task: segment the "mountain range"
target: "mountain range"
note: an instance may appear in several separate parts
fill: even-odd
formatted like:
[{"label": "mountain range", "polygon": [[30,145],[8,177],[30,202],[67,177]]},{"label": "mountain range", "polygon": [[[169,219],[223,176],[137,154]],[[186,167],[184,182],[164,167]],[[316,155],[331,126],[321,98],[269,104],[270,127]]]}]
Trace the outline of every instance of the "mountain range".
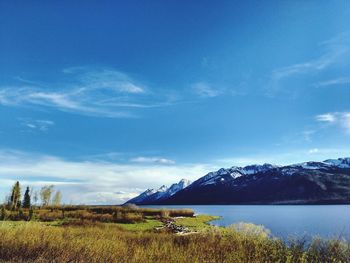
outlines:
[{"label": "mountain range", "polygon": [[129,200],[127,203],[140,204],[149,204],[156,203],[167,200],[168,199],[173,195],[189,186],[190,185],[190,181],[185,179],[182,179],[179,183],[175,183],[168,187],[164,185],[162,186],[158,189],[157,190],[153,189],[148,189],[144,192],[142,193],[138,196]]},{"label": "mountain range", "polygon": [[163,186],[157,190],[149,189],[127,202],[140,205],[179,204],[213,204],[323,204],[339,204],[350,203],[350,158],[339,158],[326,160],[322,162],[308,162],[283,166],[279,166],[270,164],[256,165],[250,165],[243,167],[238,167],[234,166],[227,169],[222,168],[215,172],[211,172],[191,183],[187,180],[183,179],[178,183],[174,184],[169,187]]}]

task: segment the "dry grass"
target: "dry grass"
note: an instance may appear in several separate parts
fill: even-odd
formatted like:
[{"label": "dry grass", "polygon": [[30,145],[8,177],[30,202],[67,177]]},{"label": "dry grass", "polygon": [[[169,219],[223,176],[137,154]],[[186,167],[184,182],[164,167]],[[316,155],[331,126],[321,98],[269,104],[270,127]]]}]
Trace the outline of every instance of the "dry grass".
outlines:
[{"label": "dry grass", "polygon": [[350,256],[349,244],[345,244],[338,241],[325,241],[317,240],[308,246],[298,243],[290,247],[286,246],[282,241],[268,238],[260,231],[251,230],[243,234],[238,232],[233,228],[227,229],[223,235],[219,229],[215,228],[202,234],[183,236],[178,236],[171,234],[147,232],[136,232],[126,231],[113,224],[101,224],[83,227],[79,226],[56,227],[37,222],[0,222],[0,261],[9,262],[349,262]]},{"label": "dry grass", "polygon": [[[0,262],[169,262],[285,262],[350,262],[350,249],[349,244],[335,240],[327,241],[318,239],[309,244],[302,241],[297,241],[287,245],[280,240],[270,238],[266,229],[249,224],[241,224],[226,228],[220,228],[207,225],[206,222],[216,217],[204,216],[193,217],[193,210],[168,210],[131,207],[109,206],[67,206],[65,207],[54,207],[36,208],[31,222],[23,222],[29,219],[29,210],[13,211],[6,211],[5,219],[14,221],[0,221]],[[159,226],[161,218],[180,216],[175,222],[198,232],[195,234],[181,236],[160,232],[154,232],[154,228]]]},{"label": "dry grass", "polygon": [[138,223],[145,222],[146,218],[153,217],[151,218],[173,217],[177,216],[192,217],[194,213],[193,210],[188,209],[176,210],[170,210],[146,208],[139,208],[135,206],[57,206],[48,206],[44,207],[35,207],[33,210],[33,215],[31,219],[29,216],[29,209],[23,209],[16,211],[5,210],[5,215],[0,215],[3,220],[19,221],[23,220],[26,221],[33,220],[46,222],[50,222],[60,220],[76,220],[109,223]]}]

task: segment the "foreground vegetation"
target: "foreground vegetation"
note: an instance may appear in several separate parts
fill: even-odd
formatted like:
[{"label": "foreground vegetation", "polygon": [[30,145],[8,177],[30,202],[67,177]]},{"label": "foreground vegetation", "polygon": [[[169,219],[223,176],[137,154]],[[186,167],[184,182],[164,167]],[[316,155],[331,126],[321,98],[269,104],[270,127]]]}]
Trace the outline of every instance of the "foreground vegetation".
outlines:
[{"label": "foreground vegetation", "polygon": [[171,210],[148,208],[140,208],[132,205],[126,206],[60,206],[61,195],[56,193],[52,200],[51,196],[53,187],[43,187],[40,192],[42,201],[40,205],[31,203],[31,195],[28,187],[21,203],[20,185],[17,181],[12,190],[10,197],[0,208],[0,262],[169,262],[294,262],[350,262],[350,244],[339,240],[326,240],[316,239],[312,242],[296,241],[286,243],[278,239],[272,238],[268,230],[261,226],[243,223],[224,228],[211,226],[208,222],[218,217],[205,215],[194,216],[194,212],[188,209],[176,210]]},{"label": "foreground vegetation", "polygon": [[326,241],[316,240],[307,246],[301,241],[288,246],[279,240],[269,238],[264,230],[247,225],[244,233],[239,232],[235,227],[226,228],[223,233],[220,228],[211,227],[204,232],[199,231],[195,234],[182,236],[164,232],[144,231],[129,231],[122,228],[117,224],[96,223],[87,225],[54,226],[50,223],[36,222],[13,222],[5,221],[0,223],[0,261],[9,262],[349,262],[350,256],[350,250],[349,245],[336,241]]}]

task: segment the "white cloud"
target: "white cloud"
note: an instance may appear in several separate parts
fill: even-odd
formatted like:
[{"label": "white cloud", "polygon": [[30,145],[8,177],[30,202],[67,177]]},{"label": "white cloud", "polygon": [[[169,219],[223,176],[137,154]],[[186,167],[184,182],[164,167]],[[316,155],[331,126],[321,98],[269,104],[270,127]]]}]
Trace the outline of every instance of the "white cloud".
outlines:
[{"label": "white cloud", "polygon": [[158,187],[164,184],[169,185],[183,178],[194,180],[213,170],[214,167],[204,164],[165,165],[158,163],[149,164],[139,163],[132,163],[123,164],[103,161],[68,161],[57,157],[25,152],[6,150],[0,151],[0,174],[1,182],[0,191],[4,199],[4,194],[8,191],[15,180],[19,180],[25,185],[33,186],[36,188],[46,184],[55,184],[63,193],[65,202],[82,203],[90,204],[97,203],[115,204],[123,202],[148,188],[153,188]]},{"label": "white cloud", "polygon": [[315,148],[311,149],[307,152],[310,154],[314,154],[319,152],[319,149],[318,148]]},{"label": "white cloud", "polygon": [[[318,57],[307,61],[276,69],[272,71],[271,76],[270,82],[268,88],[268,94],[272,95],[283,87],[283,81],[289,78],[298,76],[303,75],[315,75],[328,69],[335,65],[343,65],[348,62],[350,55],[350,50],[349,46],[350,42],[350,33],[343,33],[329,40],[320,43],[320,47],[323,49],[323,53]],[[349,79],[345,78],[341,78],[333,81],[323,83],[323,85],[333,85],[341,83],[348,83]]]},{"label": "white cloud", "polygon": [[42,185],[53,184],[62,191],[65,203],[106,204],[118,204],[126,201],[148,188],[155,188],[164,184],[169,185],[183,178],[193,181],[206,174],[222,167],[241,166],[256,164],[271,163],[281,165],[304,162],[309,160],[320,161],[332,158],[350,156],[350,149],[326,149],[314,148],[295,151],[290,151],[286,153],[281,152],[266,154],[262,153],[254,155],[233,157],[214,161],[213,165],[197,163],[165,165],[158,163],[119,163],[95,160],[71,161],[56,157],[37,153],[8,150],[0,150],[0,199],[4,198],[15,181],[19,180],[23,186],[31,186],[38,190]]},{"label": "white cloud", "polygon": [[316,116],[316,120],[320,122],[324,122],[332,125],[336,125],[342,128],[345,132],[350,134],[350,112],[334,112],[332,113],[327,113],[319,115]]},{"label": "white cloud", "polygon": [[319,82],[315,84],[315,86],[320,87],[325,87],[339,85],[350,84],[350,78],[348,77],[341,77],[343,78],[339,78],[323,81]]},{"label": "white cloud", "polygon": [[[33,81],[29,86],[27,80],[25,85],[22,83],[16,86],[4,86],[0,87],[0,104],[7,106],[17,106],[46,107],[62,111],[90,116],[113,118],[130,117],[135,117],[131,110],[137,108],[149,108],[173,105],[161,95],[152,93],[143,85],[126,74],[115,70],[107,69],[93,69],[86,67],[77,67],[63,70],[64,74],[63,80],[57,81],[59,84],[36,85]],[[66,75],[69,77],[67,80]]]},{"label": "white cloud", "polygon": [[331,113],[327,113],[325,114],[317,115],[316,118],[317,121],[323,122],[327,122],[332,123],[336,121],[336,117],[335,114]]},{"label": "white cloud", "polygon": [[163,164],[167,164],[167,165],[171,164],[175,164],[175,161],[173,160],[168,159],[160,157],[142,157],[142,156],[140,157],[132,158],[131,161],[137,163],[142,163]]},{"label": "white cloud", "polygon": [[221,93],[221,91],[217,89],[215,89],[210,85],[207,83],[203,82],[199,82],[198,83],[194,83],[191,87],[194,92],[198,95],[202,97],[215,97],[220,95]]},{"label": "white cloud", "polygon": [[114,118],[123,117],[131,117],[132,114],[113,107],[105,107],[98,105],[98,101],[94,100],[93,96],[84,93],[76,94],[74,89],[73,91],[44,91],[35,87],[13,87],[9,88],[0,88],[0,104],[7,106],[44,106],[66,112],[68,112],[90,116]]},{"label": "white cloud", "polygon": [[51,127],[55,125],[55,122],[54,122],[50,120],[34,120],[22,119],[20,120],[22,125],[23,126],[30,129],[31,130],[35,130],[43,132],[47,132]]},{"label": "white cloud", "polygon": [[134,93],[134,94],[146,92],[145,87],[137,82],[126,74],[119,71],[108,69],[98,69],[92,70],[88,68],[84,67],[76,67],[76,68],[64,70],[64,73],[78,76],[78,78],[83,85],[83,89],[93,90],[94,89],[105,89],[123,93]]},{"label": "white cloud", "polygon": [[312,140],[312,136],[317,132],[314,130],[306,130],[301,133],[302,135],[303,140],[309,142],[313,141]]}]

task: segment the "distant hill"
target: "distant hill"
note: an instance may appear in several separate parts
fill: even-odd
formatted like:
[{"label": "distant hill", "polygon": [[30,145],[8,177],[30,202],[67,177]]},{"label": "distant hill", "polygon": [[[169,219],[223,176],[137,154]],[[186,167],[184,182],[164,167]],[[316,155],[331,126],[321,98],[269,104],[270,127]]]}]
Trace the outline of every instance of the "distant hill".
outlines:
[{"label": "distant hill", "polygon": [[277,166],[269,164],[259,165],[251,165],[243,167],[233,167],[226,169],[222,168],[217,171],[209,173],[190,184],[189,182],[184,179],[168,188],[164,186],[157,190],[149,189],[138,196],[128,201],[127,203],[144,204],[256,204],[339,204],[350,203],[350,158],[340,158],[338,159],[332,159],[321,162],[307,162],[298,164],[283,166]]}]

